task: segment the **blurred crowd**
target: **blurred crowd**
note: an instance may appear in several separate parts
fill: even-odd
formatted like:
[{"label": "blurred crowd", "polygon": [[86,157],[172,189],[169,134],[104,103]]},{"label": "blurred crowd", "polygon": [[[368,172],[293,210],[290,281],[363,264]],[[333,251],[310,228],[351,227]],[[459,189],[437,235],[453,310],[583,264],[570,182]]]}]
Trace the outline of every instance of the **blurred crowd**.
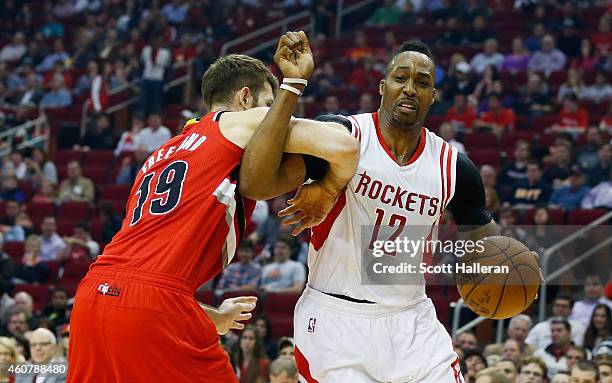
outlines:
[{"label": "blurred crowd", "polygon": [[[470,156],[480,168],[486,191],[487,208],[505,229],[517,223],[536,224],[535,242],[539,251],[552,245],[546,226],[568,222],[563,214],[583,209],[612,208],[611,152],[612,116],[612,32],[612,6],[608,1],[502,0],[385,0],[374,3],[366,13],[346,18],[347,29],[340,38],[333,35],[337,2],[303,0],[263,1],[170,0],[166,1],[64,0],[53,2],[5,0],[0,5],[0,133],[27,121],[43,110],[61,110],[60,116],[79,114],[85,102],[91,115],[81,136],[51,158],[44,146],[14,149],[2,161],[0,185],[0,285],[3,293],[0,303],[0,354],[3,363],[28,360],[39,364],[66,357],[73,284],[66,289],[63,284],[75,264],[92,262],[121,225],[124,200],[107,201],[107,189],[129,190],[141,164],[151,152],[179,131],[186,119],[207,113],[197,95],[190,104],[164,100],[164,90],[178,65],[189,65],[196,94],[202,74],[218,54],[223,43],[305,9],[312,13],[315,29],[310,32],[317,68],[295,114],[301,116],[371,112],[378,108],[378,85],[396,48],[407,38],[419,37],[430,45],[436,58],[436,102],[425,125]],[[592,276],[582,290],[555,297],[550,318],[535,325],[527,315],[511,319],[504,343],[488,344],[467,331],[455,341],[467,382],[570,382],[569,374],[599,375],[600,383],[611,382],[612,358],[610,303],[603,291],[604,280]],[[307,280],[307,234],[294,239],[275,216],[285,204],[286,196],[258,204],[246,239],[241,243],[236,259],[218,278],[200,289],[218,301],[229,293],[299,295]],[[279,322],[263,315],[240,333],[231,333],[223,339],[241,382],[297,382],[292,338],[280,337]],[[119,126],[107,111],[118,91],[139,95],[127,127]],[[29,285],[49,287],[38,306],[32,291],[20,291]],[[91,160],[101,152],[105,161]],[[268,51],[260,57],[271,63]]]}]

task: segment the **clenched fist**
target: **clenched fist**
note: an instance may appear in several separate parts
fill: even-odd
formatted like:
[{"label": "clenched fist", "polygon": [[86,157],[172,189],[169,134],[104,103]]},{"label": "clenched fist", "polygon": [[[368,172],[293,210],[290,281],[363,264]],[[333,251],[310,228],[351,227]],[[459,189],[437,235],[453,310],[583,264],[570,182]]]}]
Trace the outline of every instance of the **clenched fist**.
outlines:
[{"label": "clenched fist", "polygon": [[297,32],[287,32],[280,38],[274,58],[275,62],[281,71],[284,77],[299,78],[308,80],[314,69],[314,62],[308,39],[303,31]]}]

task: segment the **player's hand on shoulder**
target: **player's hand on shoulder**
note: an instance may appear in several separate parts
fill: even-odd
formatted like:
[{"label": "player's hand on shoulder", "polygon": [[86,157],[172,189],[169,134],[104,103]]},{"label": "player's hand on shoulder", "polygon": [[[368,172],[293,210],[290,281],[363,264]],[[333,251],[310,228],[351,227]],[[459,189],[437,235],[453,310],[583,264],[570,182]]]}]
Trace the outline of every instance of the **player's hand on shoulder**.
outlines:
[{"label": "player's hand on shoulder", "polygon": [[211,317],[219,335],[223,335],[233,329],[242,330],[245,325],[238,322],[247,320],[252,317],[251,311],[255,310],[257,299],[257,297],[251,296],[241,296],[243,297],[228,298],[223,301],[217,310],[218,314],[215,319]]},{"label": "player's hand on shoulder", "polygon": [[281,71],[284,77],[299,78],[308,80],[312,74],[314,67],[314,62],[308,39],[303,31],[295,32],[290,31],[281,36],[274,58],[275,62]]},{"label": "player's hand on shoulder", "polygon": [[321,223],[334,206],[338,196],[338,192],[333,191],[321,181],[316,181],[309,184],[303,184],[293,198],[286,202],[290,205],[278,213],[278,217],[288,217],[282,224],[287,225],[298,224],[292,231],[292,235],[296,236],[304,230],[317,225]]}]

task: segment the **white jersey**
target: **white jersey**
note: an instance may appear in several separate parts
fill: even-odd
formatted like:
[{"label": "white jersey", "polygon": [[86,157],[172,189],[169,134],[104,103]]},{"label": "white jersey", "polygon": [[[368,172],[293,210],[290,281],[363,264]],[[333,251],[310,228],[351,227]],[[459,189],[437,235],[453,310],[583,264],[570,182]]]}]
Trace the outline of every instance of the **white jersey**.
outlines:
[{"label": "white jersey", "polygon": [[[401,236],[416,241],[426,238],[433,240],[437,239],[437,228],[444,210],[453,197],[455,189],[457,150],[423,126],[419,145],[412,158],[404,165],[397,164],[382,137],[376,113],[347,116],[352,125],[352,133],[360,142],[360,160],[357,172],[338,199],[334,208],[320,225],[313,228],[309,251],[309,286],[319,292],[338,294],[391,306],[406,306],[418,303],[426,299],[424,283],[417,284],[371,285],[362,284],[361,264],[363,255],[371,243],[371,238],[362,238],[362,231],[366,225],[404,226]],[[428,261],[421,250],[412,261],[418,264]],[[374,235],[379,240],[386,240],[391,238],[381,238]]]}]

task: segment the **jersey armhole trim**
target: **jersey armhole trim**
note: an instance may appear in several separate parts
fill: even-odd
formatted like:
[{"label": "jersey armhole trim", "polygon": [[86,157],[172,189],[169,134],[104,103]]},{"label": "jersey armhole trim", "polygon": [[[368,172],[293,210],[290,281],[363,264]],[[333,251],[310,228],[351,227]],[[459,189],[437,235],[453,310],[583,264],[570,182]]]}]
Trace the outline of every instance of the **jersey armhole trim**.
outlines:
[{"label": "jersey armhole trim", "polygon": [[218,112],[214,112],[214,114],[212,118],[213,121],[218,122],[220,121],[220,118],[223,113],[228,112],[226,111],[216,111]]},{"label": "jersey armhole trim", "polygon": [[359,140],[359,142],[361,142],[362,132],[361,134],[361,129],[360,125],[358,121],[353,115],[347,117],[352,121],[353,131],[351,132],[353,136]]}]

